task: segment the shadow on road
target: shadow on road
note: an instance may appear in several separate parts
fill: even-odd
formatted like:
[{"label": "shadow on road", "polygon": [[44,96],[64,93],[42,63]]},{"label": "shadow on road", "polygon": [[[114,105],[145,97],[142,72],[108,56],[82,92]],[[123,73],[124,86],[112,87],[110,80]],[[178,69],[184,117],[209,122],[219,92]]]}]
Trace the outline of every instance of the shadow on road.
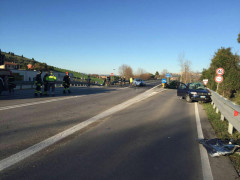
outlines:
[{"label": "shadow on road", "polygon": [[[56,88],[54,97],[60,97],[73,96],[84,95],[88,95],[102,93],[106,93],[108,92],[117,90],[117,88],[112,88],[94,87],[72,87],[70,88],[71,92],[70,94],[66,93],[67,94],[63,94],[63,88]],[[34,95],[35,90],[33,89],[26,89],[24,90],[15,90],[15,92],[11,94],[10,94],[7,92],[3,92],[0,96],[0,100],[7,100],[26,99],[33,99],[31,98],[39,99],[43,99],[51,97],[53,97],[50,92],[48,96],[40,96],[39,94],[36,98]]]},{"label": "shadow on road", "polygon": [[[85,87],[70,87],[71,93],[71,94],[65,93],[67,94],[63,94],[63,88],[61,87],[55,89],[55,95],[54,97],[76,96],[81,95],[89,95],[93,94],[106,93],[120,89],[124,88],[139,89],[146,89],[146,90],[151,88],[158,84],[157,82],[153,83],[147,83],[147,85],[142,87],[138,87],[132,86],[134,87],[129,87],[129,85],[120,86],[116,85],[108,87],[99,86]],[[47,96],[42,96],[38,95],[38,97],[35,97],[34,95],[35,89],[25,89],[23,90],[15,90],[15,92],[11,94],[8,92],[3,91],[1,95],[0,96],[0,100],[8,100],[27,99],[34,99],[32,98],[39,99],[43,99],[47,98],[52,97],[51,95]],[[43,88],[42,91],[43,93]]]}]

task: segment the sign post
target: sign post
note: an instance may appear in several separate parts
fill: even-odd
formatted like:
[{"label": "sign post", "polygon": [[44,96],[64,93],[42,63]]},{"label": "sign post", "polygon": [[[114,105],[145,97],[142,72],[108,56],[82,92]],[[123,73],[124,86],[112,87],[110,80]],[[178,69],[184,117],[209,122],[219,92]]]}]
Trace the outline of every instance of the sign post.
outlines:
[{"label": "sign post", "polygon": [[219,68],[216,70],[216,74],[218,74],[215,78],[215,82],[217,82],[218,83],[217,86],[217,92],[219,88],[219,83],[221,83],[223,81],[223,77],[222,76],[224,73],[224,69],[223,68]]},{"label": "sign post", "polygon": [[171,74],[170,73],[166,73],[165,77],[167,78],[167,83],[171,82],[170,81]]},{"label": "sign post", "polygon": [[111,73],[111,80],[114,81],[114,76],[113,78],[114,74],[115,73]]},{"label": "sign post", "polygon": [[208,81],[208,79],[203,79],[204,86],[205,85],[207,85]]},{"label": "sign post", "polygon": [[165,82],[166,84],[167,80],[163,78],[162,80],[162,84],[164,88],[165,86]]},{"label": "sign post", "polygon": [[225,74],[224,73],[224,69],[223,68],[219,68],[216,70],[216,74],[221,75]]}]

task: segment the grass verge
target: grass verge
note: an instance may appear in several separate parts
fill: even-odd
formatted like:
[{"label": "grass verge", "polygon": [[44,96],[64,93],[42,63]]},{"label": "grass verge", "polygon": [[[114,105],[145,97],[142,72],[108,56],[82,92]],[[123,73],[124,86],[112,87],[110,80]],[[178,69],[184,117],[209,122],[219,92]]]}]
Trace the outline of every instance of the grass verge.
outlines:
[{"label": "grass verge", "polygon": [[[228,132],[228,122],[226,121],[221,121],[220,118],[220,113],[217,114],[215,110],[211,104],[212,103],[204,103],[203,106],[205,110],[209,120],[214,130],[217,137],[217,138],[222,139],[229,139],[231,138],[235,140],[239,140],[240,138],[240,133],[236,131],[234,131],[233,135],[230,135]],[[239,175],[240,173],[240,155],[236,153],[233,154],[229,156],[234,166],[238,173]]]}]

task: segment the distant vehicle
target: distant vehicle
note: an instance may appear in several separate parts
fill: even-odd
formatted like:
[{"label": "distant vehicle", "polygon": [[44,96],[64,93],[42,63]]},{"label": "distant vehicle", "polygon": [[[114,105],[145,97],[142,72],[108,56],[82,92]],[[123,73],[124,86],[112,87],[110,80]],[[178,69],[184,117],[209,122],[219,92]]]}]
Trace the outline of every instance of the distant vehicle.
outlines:
[{"label": "distant vehicle", "polygon": [[207,88],[201,83],[187,83],[189,84],[180,83],[177,90],[177,96],[180,96],[188,102],[197,101],[207,102],[211,101],[211,94]]},{"label": "distant vehicle", "polygon": [[0,93],[1,95],[2,91],[6,91],[8,90],[9,92],[13,91],[13,89],[17,86],[11,82],[15,81],[14,80],[14,76],[13,78],[12,73],[10,70],[0,69]]},{"label": "distant vehicle", "polygon": [[146,86],[145,82],[141,79],[137,78],[133,80],[133,86]]}]

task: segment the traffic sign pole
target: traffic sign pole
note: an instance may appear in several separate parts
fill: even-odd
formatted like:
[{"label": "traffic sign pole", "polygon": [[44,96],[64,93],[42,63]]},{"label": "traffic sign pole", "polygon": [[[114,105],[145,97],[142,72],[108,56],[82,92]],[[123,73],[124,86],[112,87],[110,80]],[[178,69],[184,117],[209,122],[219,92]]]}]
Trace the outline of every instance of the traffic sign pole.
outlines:
[{"label": "traffic sign pole", "polygon": [[[219,75],[215,77],[215,82],[219,83],[217,85],[217,91],[218,93],[219,85],[223,80],[223,77],[220,75]],[[223,70],[223,72],[224,72],[224,71]]]}]

